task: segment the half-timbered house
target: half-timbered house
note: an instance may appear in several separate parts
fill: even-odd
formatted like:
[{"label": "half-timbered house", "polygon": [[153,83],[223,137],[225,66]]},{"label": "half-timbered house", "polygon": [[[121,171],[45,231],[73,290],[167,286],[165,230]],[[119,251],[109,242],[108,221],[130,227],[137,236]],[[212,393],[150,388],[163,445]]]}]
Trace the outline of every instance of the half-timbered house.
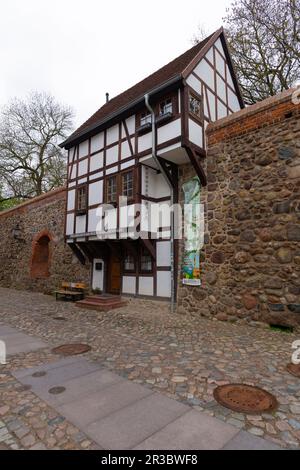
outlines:
[{"label": "half-timbered house", "polygon": [[[206,185],[206,176],[201,163],[206,155],[205,129],[208,123],[224,117],[244,107],[223,28],[210,36],[171,62],[126,91],[108,101],[61,145],[68,150],[68,172],[65,235],[67,244],[84,264],[87,258],[92,264],[91,287],[107,293],[176,300],[176,280],[179,267],[177,260],[177,243],[174,239],[170,218],[166,217],[157,221],[155,227],[147,225],[147,211],[152,204],[161,203],[169,204],[178,202],[178,166],[188,163],[192,166],[202,185]],[[124,235],[122,210],[119,206],[119,196],[127,197],[126,214],[134,213],[135,204],[141,204],[142,220],[140,229],[151,234],[148,239],[137,239]],[[105,204],[110,204],[105,227],[103,215],[99,210]],[[134,215],[131,220],[134,225]]]}]

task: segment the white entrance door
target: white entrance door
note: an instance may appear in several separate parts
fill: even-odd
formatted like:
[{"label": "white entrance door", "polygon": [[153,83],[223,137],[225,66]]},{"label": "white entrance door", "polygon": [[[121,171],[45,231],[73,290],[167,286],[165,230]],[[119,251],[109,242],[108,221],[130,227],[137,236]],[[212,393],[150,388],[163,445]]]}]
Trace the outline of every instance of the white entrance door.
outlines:
[{"label": "white entrance door", "polygon": [[93,290],[101,290],[103,293],[104,285],[104,261],[101,259],[94,259],[93,262],[93,279],[92,286]]}]

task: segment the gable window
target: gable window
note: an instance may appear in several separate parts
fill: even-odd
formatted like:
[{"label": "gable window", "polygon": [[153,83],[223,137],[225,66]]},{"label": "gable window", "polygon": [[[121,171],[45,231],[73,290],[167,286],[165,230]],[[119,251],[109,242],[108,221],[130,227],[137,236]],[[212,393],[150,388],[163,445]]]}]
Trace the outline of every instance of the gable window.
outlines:
[{"label": "gable window", "polygon": [[141,114],[140,123],[141,126],[143,126],[147,124],[152,122],[152,117],[150,113],[146,112],[145,112]]},{"label": "gable window", "polygon": [[200,97],[196,97],[196,96],[190,93],[189,96],[189,112],[199,119],[202,119],[202,105]]},{"label": "gable window", "polygon": [[173,113],[173,106],[172,99],[167,99],[160,103],[159,110],[159,115],[162,116],[163,116],[169,113]]},{"label": "gable window", "polygon": [[85,213],[87,209],[87,185],[84,185],[77,188],[77,206],[76,208],[78,213]]},{"label": "gable window", "polygon": [[135,270],[135,260],[133,256],[128,252],[125,253],[124,264],[124,271],[129,272],[134,272]]},{"label": "gable window", "polygon": [[152,258],[147,249],[143,247],[141,249],[141,253],[140,266],[141,272],[147,273],[151,273],[153,269],[152,262]]},{"label": "gable window", "polygon": [[133,171],[128,171],[130,172],[127,172],[122,175],[122,195],[128,197],[126,198],[131,199],[134,197],[133,184]]},{"label": "gable window", "polygon": [[107,179],[107,184],[106,199],[108,203],[116,203],[117,201],[117,178],[116,176],[112,176]]}]

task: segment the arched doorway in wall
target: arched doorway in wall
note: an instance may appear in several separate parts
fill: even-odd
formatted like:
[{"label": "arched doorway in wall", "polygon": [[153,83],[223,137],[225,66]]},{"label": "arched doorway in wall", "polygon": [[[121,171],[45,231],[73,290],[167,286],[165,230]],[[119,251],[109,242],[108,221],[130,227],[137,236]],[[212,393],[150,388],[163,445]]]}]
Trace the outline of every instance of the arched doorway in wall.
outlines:
[{"label": "arched doorway in wall", "polygon": [[31,278],[46,278],[50,276],[50,270],[51,246],[50,241],[51,243],[52,238],[51,234],[47,231],[40,232],[34,239],[32,247],[31,268]]}]

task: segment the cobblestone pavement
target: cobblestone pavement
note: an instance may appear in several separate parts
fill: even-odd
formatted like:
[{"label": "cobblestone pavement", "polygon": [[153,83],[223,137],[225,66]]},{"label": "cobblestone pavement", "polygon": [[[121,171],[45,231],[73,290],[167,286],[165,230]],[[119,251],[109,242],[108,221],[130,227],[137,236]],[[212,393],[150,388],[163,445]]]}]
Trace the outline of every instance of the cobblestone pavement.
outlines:
[{"label": "cobblestone pavement", "polygon": [[[300,335],[282,333],[263,328],[254,328],[247,325],[239,325],[168,313],[167,304],[131,299],[126,307],[106,313],[80,309],[71,303],[57,302],[50,296],[0,288],[0,320],[47,341],[53,346],[68,342],[86,342],[92,346],[92,351],[84,356],[90,359],[99,361],[106,367],[135,382],[147,385],[151,388],[205,412],[239,428],[288,448],[299,448],[300,438],[300,380],[287,373],[286,366],[291,360],[292,344]],[[9,370],[50,362],[58,358],[50,352],[50,348],[30,354],[14,356],[1,374],[0,417],[0,440],[10,446],[30,447],[43,445],[48,448],[90,448],[94,446],[92,442],[29,391],[18,391],[20,384],[11,377]],[[217,404],[212,397],[215,386],[230,382],[252,384],[266,389],[277,397],[280,406],[273,414],[249,415],[233,412]],[[30,430],[25,435],[33,436],[27,442],[13,430],[18,420]],[[35,418],[46,433],[39,437],[34,426]]]}]

